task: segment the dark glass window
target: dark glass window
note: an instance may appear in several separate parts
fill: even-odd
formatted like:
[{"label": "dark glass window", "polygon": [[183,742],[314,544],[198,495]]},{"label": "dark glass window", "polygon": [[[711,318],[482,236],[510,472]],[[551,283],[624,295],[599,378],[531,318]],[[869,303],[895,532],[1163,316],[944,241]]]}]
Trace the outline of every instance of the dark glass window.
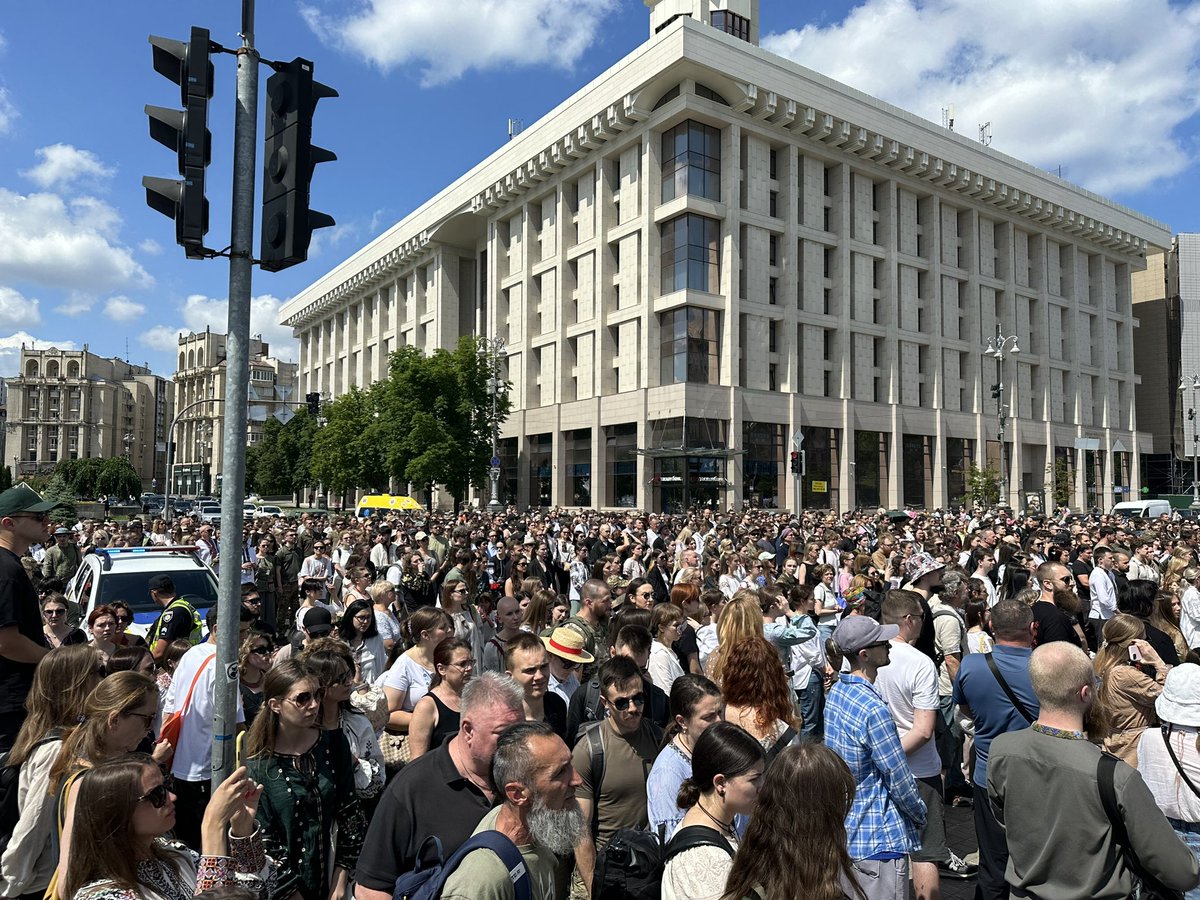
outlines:
[{"label": "dark glass window", "polygon": [[662,248],[661,253],[662,282],[661,288],[663,295],[685,289],[719,293],[720,277],[719,257],[720,221],[686,213],[661,225]]},{"label": "dark glass window", "polygon": [[750,19],[728,11],[713,11],[712,16],[712,26],[744,41],[750,42]]},{"label": "dark glass window", "polygon": [[683,383],[717,384],[719,380],[720,314],[715,311],[689,307],[670,311],[660,316],[661,336],[661,348],[660,379],[662,384]]},{"label": "dark glass window", "polygon": [[688,120],[662,134],[662,203],[687,194],[720,201],[721,135],[719,129]]}]

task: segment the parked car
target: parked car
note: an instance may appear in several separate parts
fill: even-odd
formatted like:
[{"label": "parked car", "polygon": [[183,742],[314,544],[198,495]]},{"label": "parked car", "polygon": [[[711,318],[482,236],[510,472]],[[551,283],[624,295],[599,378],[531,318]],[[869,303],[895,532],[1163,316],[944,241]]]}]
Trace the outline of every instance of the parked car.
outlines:
[{"label": "parked car", "polygon": [[162,610],[148,592],[147,581],[154,574],[167,574],[175,584],[177,596],[184,597],[202,614],[218,602],[218,586],[215,574],[199,557],[194,546],[169,546],[164,547],[128,547],[99,549],[84,556],[79,570],[67,585],[66,596],[80,605],[85,623],[90,612],[98,606],[120,599],[128,603],[134,614],[134,622],[129,630],[144,637]]},{"label": "parked car", "polygon": [[198,502],[193,514],[197,516],[201,522],[214,525],[219,525],[221,517],[221,508],[219,503],[213,502]]},{"label": "parked car", "polygon": [[283,517],[285,514],[280,506],[263,504],[256,507],[254,513],[254,518]]},{"label": "parked car", "polygon": [[1170,515],[1173,511],[1168,500],[1154,499],[1152,500],[1126,501],[1115,504],[1111,510],[1111,514],[1127,517],[1135,517],[1147,519],[1152,519],[1164,515]]}]

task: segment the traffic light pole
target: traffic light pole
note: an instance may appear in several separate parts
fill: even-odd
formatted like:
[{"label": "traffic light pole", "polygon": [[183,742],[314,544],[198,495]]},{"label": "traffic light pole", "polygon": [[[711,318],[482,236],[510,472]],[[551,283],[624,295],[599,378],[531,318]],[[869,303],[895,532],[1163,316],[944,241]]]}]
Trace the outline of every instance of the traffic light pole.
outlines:
[{"label": "traffic light pole", "polygon": [[241,46],[237,53],[237,71],[226,359],[227,373],[222,455],[221,536],[219,579],[219,599],[213,723],[212,782],[215,788],[234,771],[238,677],[238,638],[241,602],[241,565],[243,558],[243,504],[245,480],[245,453],[249,371],[250,308],[252,287],[259,55],[254,46],[254,0],[242,0]]}]

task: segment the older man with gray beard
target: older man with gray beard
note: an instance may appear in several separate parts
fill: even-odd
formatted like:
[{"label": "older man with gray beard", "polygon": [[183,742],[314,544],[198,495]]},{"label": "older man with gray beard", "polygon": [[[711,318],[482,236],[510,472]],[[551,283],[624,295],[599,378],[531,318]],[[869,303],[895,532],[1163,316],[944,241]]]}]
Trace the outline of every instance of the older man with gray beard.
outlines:
[{"label": "older man with gray beard", "polygon": [[[542,722],[528,721],[509,726],[499,737],[492,765],[492,782],[503,802],[482,820],[475,833],[493,830],[508,837],[521,852],[530,881],[531,900],[555,900],[558,856],[570,853],[583,831],[584,819],[574,791],[582,783],[572,764],[570,751],[550,726]],[[499,856],[490,850],[480,849],[467,854],[445,884],[441,896],[445,900],[516,900],[516,890],[512,875]]]}]

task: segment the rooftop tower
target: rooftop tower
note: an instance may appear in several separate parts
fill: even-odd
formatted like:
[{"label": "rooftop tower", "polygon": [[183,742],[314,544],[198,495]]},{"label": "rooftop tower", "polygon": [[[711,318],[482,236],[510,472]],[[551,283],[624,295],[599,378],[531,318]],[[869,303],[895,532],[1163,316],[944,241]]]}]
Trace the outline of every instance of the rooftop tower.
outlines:
[{"label": "rooftop tower", "polygon": [[759,0],[643,0],[651,10],[650,21],[651,37],[660,32],[676,19],[685,16],[716,28],[757,46],[759,42]]}]

